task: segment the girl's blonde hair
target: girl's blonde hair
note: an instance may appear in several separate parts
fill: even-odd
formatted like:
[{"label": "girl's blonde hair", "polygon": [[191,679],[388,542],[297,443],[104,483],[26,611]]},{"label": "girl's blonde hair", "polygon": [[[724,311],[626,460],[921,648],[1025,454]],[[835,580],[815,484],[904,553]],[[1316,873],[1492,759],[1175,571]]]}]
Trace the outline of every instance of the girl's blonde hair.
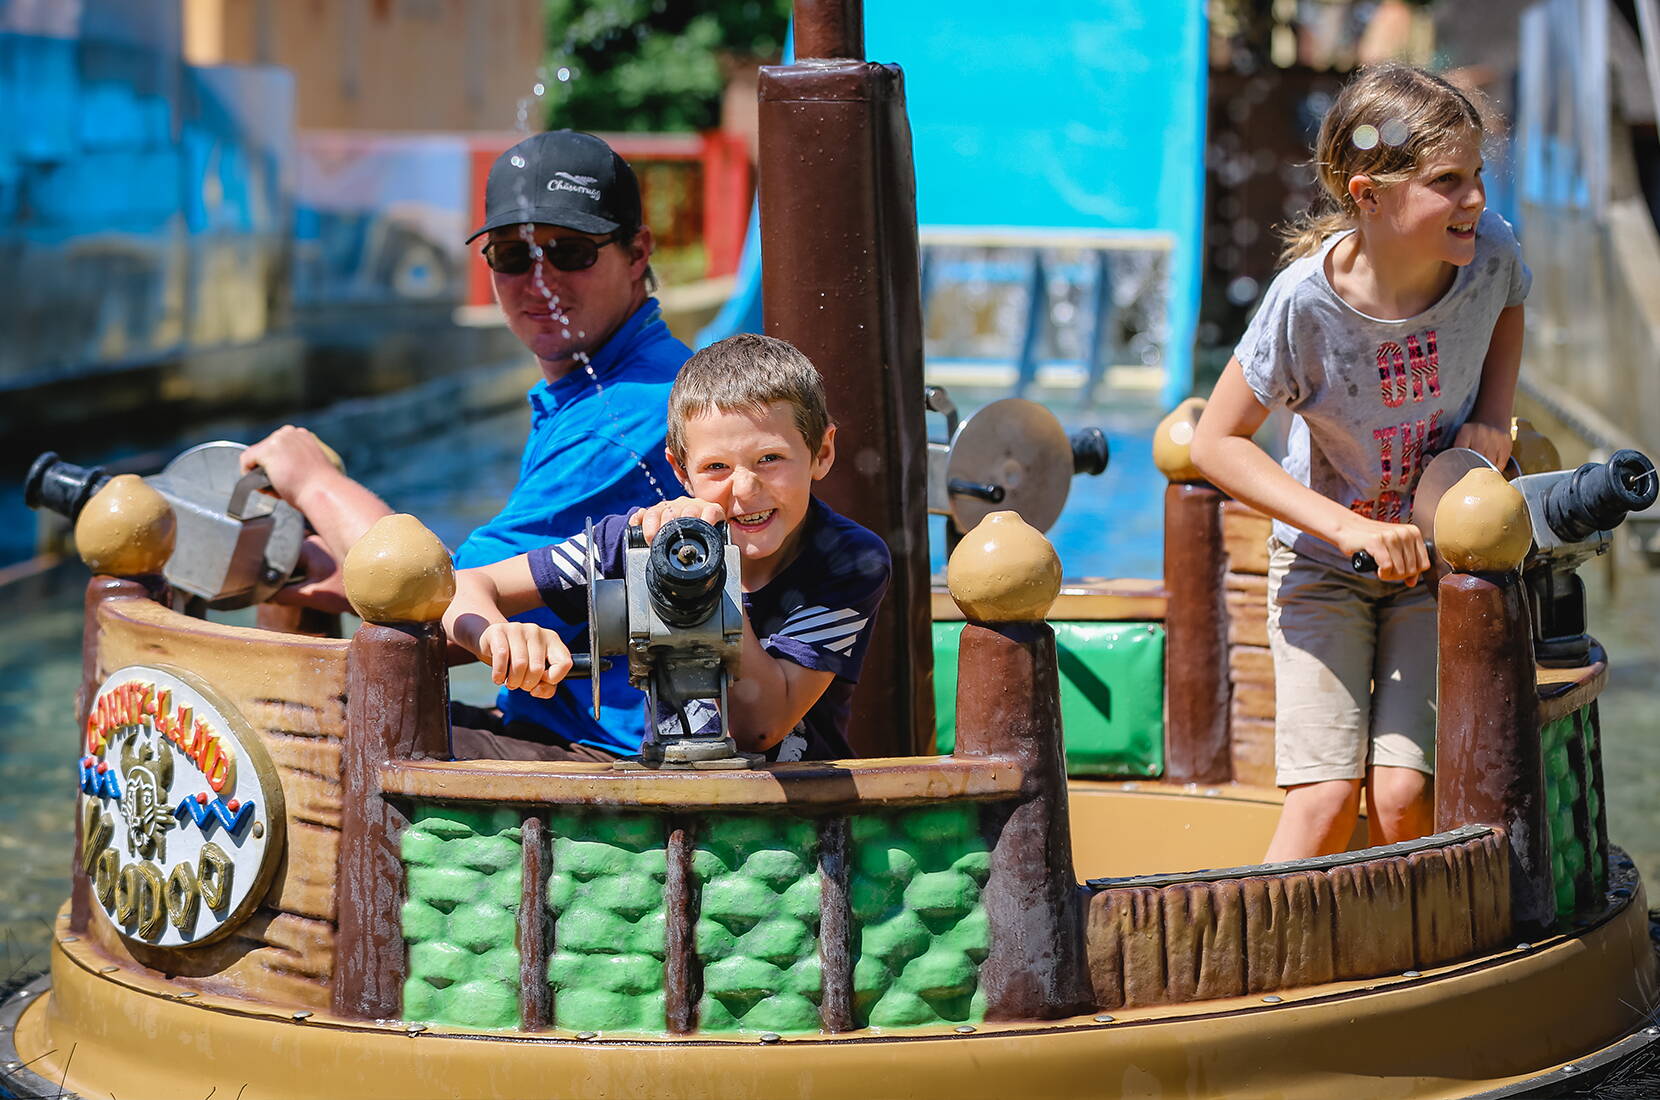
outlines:
[{"label": "girl's blonde hair", "polygon": [[1355,226],[1359,211],[1347,187],[1352,176],[1365,174],[1382,187],[1406,181],[1429,159],[1471,138],[1481,141],[1486,132],[1482,113],[1471,94],[1426,71],[1397,63],[1365,68],[1348,81],[1323,119],[1317,140],[1315,165],[1322,194],[1313,209],[1283,229],[1282,264],[1315,253],[1329,235]]}]

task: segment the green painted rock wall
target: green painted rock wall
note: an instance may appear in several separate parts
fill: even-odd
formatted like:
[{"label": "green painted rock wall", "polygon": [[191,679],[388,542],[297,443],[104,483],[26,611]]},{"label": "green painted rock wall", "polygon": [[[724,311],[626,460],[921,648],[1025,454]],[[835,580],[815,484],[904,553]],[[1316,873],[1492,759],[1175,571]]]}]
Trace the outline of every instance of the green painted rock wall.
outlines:
[{"label": "green painted rock wall", "polygon": [[[1161,623],[1051,622],[1056,635],[1060,676],[1062,716],[1068,772],[1074,775],[1157,776],[1164,772],[1163,712],[1165,632]],[[936,742],[940,753],[951,753],[955,739],[958,644],[963,623],[938,621],[932,624],[935,665]]]},{"label": "green painted rock wall", "polygon": [[989,849],[979,830],[979,807],[944,805],[850,819],[850,898],[852,911],[855,1017],[860,1026],[898,1027],[977,1021],[985,1016],[977,975],[989,947],[989,931],[980,893],[989,872]]},{"label": "green painted rock wall", "polygon": [[[1577,906],[1593,899],[1576,897],[1575,881],[1590,862],[1594,888],[1599,892],[1606,887],[1606,871],[1597,855],[1595,837],[1586,835],[1577,822],[1576,805],[1584,798],[1589,822],[1595,822],[1598,809],[1597,794],[1589,772],[1595,733],[1586,711],[1581,711],[1541,727],[1541,744],[1544,769],[1547,820],[1550,834],[1550,852],[1558,921],[1571,919]],[[1570,746],[1583,742],[1584,751],[1578,754],[1582,764],[1576,769]]]},{"label": "green painted rock wall", "polygon": [[700,818],[694,835],[693,874],[701,899],[693,937],[702,968],[703,993],[698,1012],[701,1031],[755,1031],[800,1032],[818,1030],[822,980],[818,951],[821,897],[816,824],[810,821],[773,815],[747,814]]},{"label": "green painted rock wall", "polygon": [[409,967],[403,995],[405,1020],[488,1029],[513,1028],[521,1023],[519,957],[516,931],[522,884],[522,845],[519,813],[505,809],[474,811],[441,807],[419,807],[401,842],[407,877],[406,900],[402,910],[402,928],[409,952]]},{"label": "green painted rock wall", "polygon": [[569,811],[550,815],[551,863],[546,899],[554,921],[553,944],[548,966],[555,1026],[575,1030],[666,1030],[663,958],[666,953],[666,920],[663,891],[667,863],[664,819],[645,813]]}]

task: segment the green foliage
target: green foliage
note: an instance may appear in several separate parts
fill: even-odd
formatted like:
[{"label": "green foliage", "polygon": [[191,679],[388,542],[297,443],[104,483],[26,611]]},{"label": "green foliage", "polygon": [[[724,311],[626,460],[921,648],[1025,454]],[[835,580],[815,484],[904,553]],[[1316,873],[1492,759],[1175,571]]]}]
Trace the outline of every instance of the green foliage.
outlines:
[{"label": "green foliage", "polygon": [[772,62],[780,55],[789,20],[790,0],[701,0],[695,5],[683,0],[547,0],[545,11],[548,40],[544,102],[547,126],[599,131],[697,131],[718,125],[720,98],[726,82],[723,59],[745,64],[758,57]]}]

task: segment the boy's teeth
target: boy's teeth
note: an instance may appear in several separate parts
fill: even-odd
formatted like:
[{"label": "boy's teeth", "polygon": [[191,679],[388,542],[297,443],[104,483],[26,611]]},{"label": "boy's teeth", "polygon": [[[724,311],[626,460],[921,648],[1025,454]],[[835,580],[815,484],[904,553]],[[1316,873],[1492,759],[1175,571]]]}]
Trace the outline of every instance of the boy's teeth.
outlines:
[{"label": "boy's teeth", "polygon": [[759,523],[770,515],[772,511],[771,509],[762,511],[733,517],[735,521],[741,524],[752,524]]}]

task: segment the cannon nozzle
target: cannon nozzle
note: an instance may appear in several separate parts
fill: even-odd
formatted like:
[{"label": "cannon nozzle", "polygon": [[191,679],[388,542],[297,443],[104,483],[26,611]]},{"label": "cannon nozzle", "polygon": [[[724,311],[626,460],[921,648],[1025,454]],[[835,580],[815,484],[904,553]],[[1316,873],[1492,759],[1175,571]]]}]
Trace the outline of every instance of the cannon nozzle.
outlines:
[{"label": "cannon nozzle", "polygon": [[1072,434],[1069,438],[1073,459],[1074,473],[1097,476],[1104,472],[1109,464],[1110,452],[1107,438],[1099,427],[1089,427]]},{"label": "cannon nozzle", "polygon": [[85,468],[63,460],[54,452],[48,451],[39,456],[32,464],[25,481],[25,503],[32,509],[45,508],[61,515],[73,522],[87,502],[110,479],[102,467]]},{"label": "cannon nozzle", "polygon": [[704,623],[718,610],[726,578],[725,540],[720,530],[703,520],[693,517],[681,517],[664,524],[651,543],[646,575],[647,589],[656,612],[663,621],[677,627],[690,628]]},{"label": "cannon nozzle", "polygon": [[1614,453],[1606,463],[1585,463],[1570,476],[1550,486],[1543,501],[1546,522],[1557,536],[1569,542],[1581,542],[1599,531],[1610,530],[1619,525],[1630,512],[1642,510],[1653,504],[1660,493],[1660,481],[1652,460],[1637,450],[1623,449]]}]

